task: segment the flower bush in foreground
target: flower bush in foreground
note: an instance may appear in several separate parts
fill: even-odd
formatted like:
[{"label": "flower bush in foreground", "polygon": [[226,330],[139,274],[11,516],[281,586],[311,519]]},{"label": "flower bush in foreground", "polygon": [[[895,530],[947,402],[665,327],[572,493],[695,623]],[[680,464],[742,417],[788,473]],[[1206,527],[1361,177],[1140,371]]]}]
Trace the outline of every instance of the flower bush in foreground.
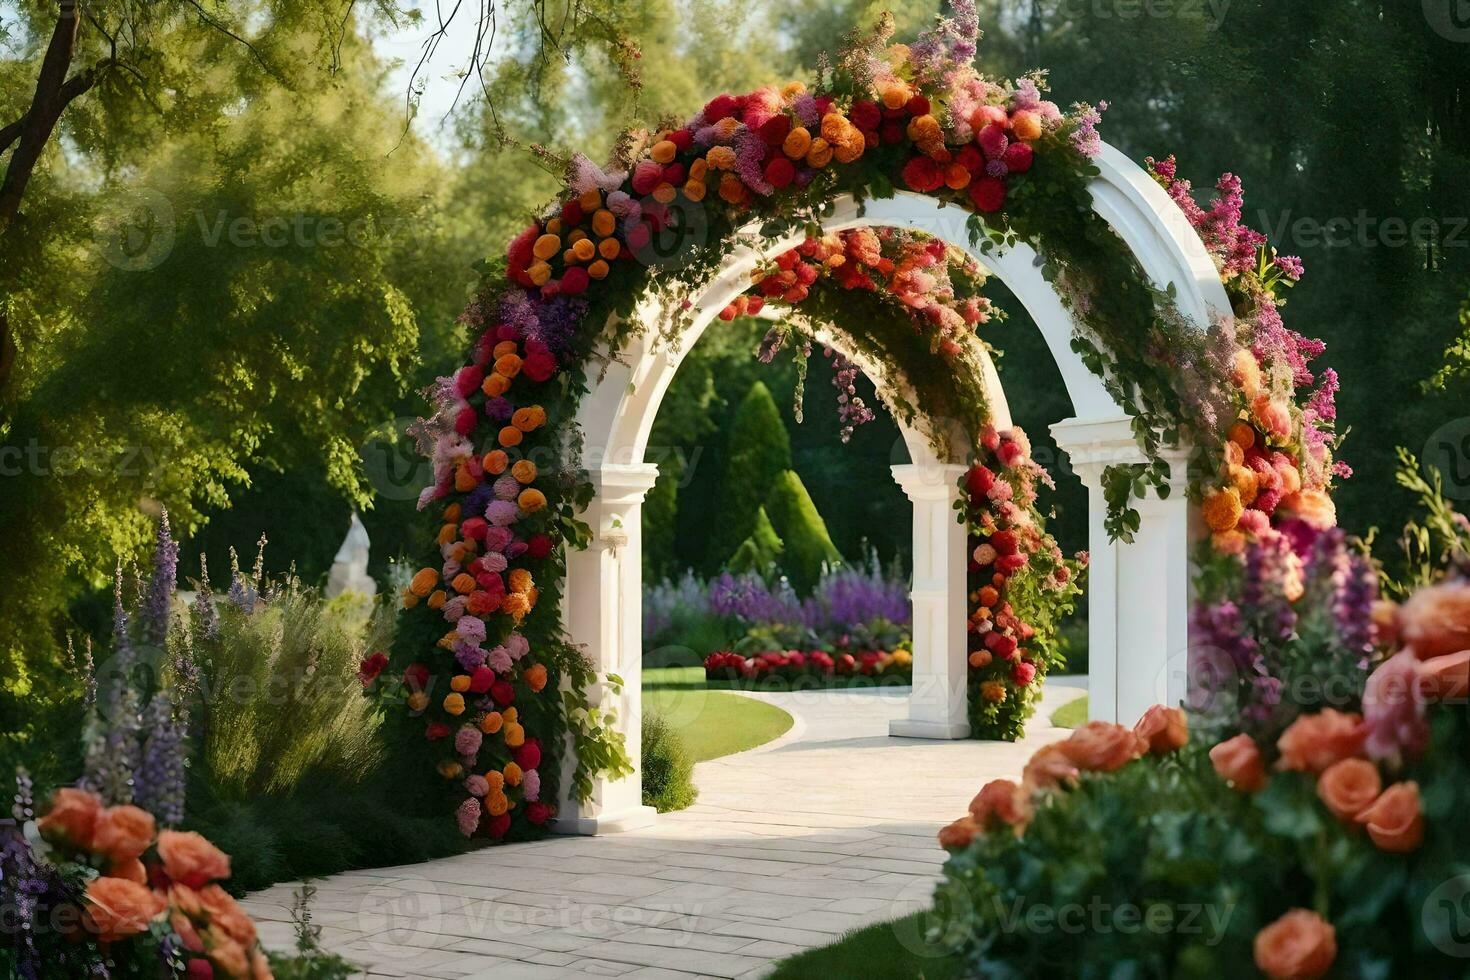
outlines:
[{"label": "flower bush in foreground", "polygon": [[[940,842],[952,850],[939,896],[945,939],[962,949],[976,976],[1082,975],[1125,966],[1142,975],[1195,977],[1241,975],[1244,962],[1276,980],[1340,976],[1460,975],[1464,965],[1457,904],[1470,851],[1458,824],[1470,801],[1470,648],[1470,581],[1456,577],[1420,590],[1400,607],[1380,606],[1365,654],[1355,633],[1293,631],[1294,654],[1342,666],[1341,687],[1304,684],[1296,674],[1272,712],[1244,711],[1230,734],[1213,717],[1193,733],[1181,709],[1154,707],[1132,729],[1095,721],[1032,757],[1018,786],[1001,780],[983,787],[966,815],[941,831]],[[1062,919],[1023,915],[1031,908],[1091,910],[1087,928],[1065,929]],[[1303,596],[1342,576],[1342,567],[1320,564],[1306,568]],[[1315,598],[1287,604],[1303,617]]]},{"label": "flower bush in foreground", "polygon": [[230,858],[197,833],[157,829],[153,814],[133,805],[104,806],[96,794],[73,788],[59,789],[29,835],[27,788],[23,783],[14,820],[0,825],[0,889],[7,912],[6,944],[0,947],[0,961],[17,977],[70,976],[109,976],[105,962],[129,977],[185,976],[199,980],[215,977],[268,980],[273,972],[257,940],[255,924],[220,884],[230,876]]}]

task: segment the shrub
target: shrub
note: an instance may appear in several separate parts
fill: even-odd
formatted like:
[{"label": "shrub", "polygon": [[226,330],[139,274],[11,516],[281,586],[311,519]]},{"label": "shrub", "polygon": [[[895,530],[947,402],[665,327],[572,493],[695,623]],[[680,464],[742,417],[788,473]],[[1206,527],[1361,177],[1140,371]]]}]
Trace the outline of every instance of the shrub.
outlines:
[{"label": "shrub", "polygon": [[693,760],[676,732],[658,715],[650,713],[644,716],[642,724],[642,798],[644,804],[665,812],[686,808],[697,799],[697,791],[692,782]]},{"label": "shrub", "polygon": [[717,499],[716,518],[711,529],[711,554],[718,556],[731,556],[754,529],[758,510],[766,493],[780,475],[792,467],[791,444],[782,418],[769,390],[763,382],[755,381],[736,410],[730,429],[721,481]]},{"label": "shrub", "polygon": [[784,542],[786,550],[783,567],[796,591],[803,595],[810,594],[821,578],[825,569],[839,565],[842,559],[831,539],[826,526],[799,477],[794,471],[786,470],[776,477],[765,502],[765,508],[772,524]]},{"label": "shrub", "polygon": [[786,546],[771,524],[766,510],[763,506],[758,509],[751,535],[742,542],[727,563],[728,570],[736,574],[755,573],[770,577],[778,571]]}]

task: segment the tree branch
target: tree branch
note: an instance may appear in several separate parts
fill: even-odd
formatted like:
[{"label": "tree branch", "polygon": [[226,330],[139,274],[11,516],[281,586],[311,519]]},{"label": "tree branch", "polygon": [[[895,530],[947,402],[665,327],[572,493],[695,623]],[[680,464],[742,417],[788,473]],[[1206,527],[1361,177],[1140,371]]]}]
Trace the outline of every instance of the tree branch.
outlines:
[{"label": "tree branch", "polygon": [[10,146],[19,136],[25,124],[25,118],[23,115],[21,118],[12,123],[0,128],[0,152],[2,152]]}]

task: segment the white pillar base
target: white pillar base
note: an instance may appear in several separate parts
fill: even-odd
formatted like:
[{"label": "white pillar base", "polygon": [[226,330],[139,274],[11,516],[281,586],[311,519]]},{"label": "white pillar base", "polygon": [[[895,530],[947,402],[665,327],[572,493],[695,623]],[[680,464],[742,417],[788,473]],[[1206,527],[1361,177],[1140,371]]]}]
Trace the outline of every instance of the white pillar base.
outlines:
[{"label": "white pillar base", "polygon": [[971,727],[968,721],[958,722],[945,722],[906,718],[891,720],[889,724],[889,735],[893,737],[938,740],[962,740],[970,737]]},{"label": "white pillar base", "polygon": [[587,816],[577,814],[557,817],[552,822],[552,829],[556,834],[596,836],[628,832],[653,826],[658,815],[654,807],[639,805],[619,811]]}]

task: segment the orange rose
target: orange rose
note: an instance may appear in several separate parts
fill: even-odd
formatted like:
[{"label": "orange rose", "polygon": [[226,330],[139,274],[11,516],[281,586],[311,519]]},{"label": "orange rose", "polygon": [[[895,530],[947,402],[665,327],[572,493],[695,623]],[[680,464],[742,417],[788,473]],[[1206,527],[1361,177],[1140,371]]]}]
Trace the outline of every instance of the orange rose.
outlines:
[{"label": "orange rose", "polygon": [[982,827],[990,827],[995,821],[1007,825],[1014,826],[1024,822],[1024,810],[1021,804],[1020,788],[1010,779],[996,779],[986,784],[969,804],[969,812]]},{"label": "orange rose", "polygon": [[1343,759],[1328,767],[1320,776],[1317,786],[1317,794],[1330,811],[1340,820],[1351,822],[1377,798],[1381,790],[1381,780],[1377,767],[1367,759]]},{"label": "orange rose", "polygon": [[503,716],[498,712],[493,711],[486,714],[480,721],[480,727],[482,731],[487,734],[494,734],[501,730],[503,722]]},{"label": "orange rose", "polygon": [[211,928],[221,929],[232,938],[246,947],[254,946],[256,939],[256,927],[252,919],[219,884],[211,884],[200,890],[198,894],[202,906],[208,915]]},{"label": "orange rose", "polygon": [[249,977],[249,957],[244,947],[221,930],[212,926],[204,931],[209,959],[220,973],[232,978]]},{"label": "orange rose", "polygon": [[539,692],[545,688],[548,678],[546,666],[539,664],[535,664],[526,670],[523,675],[524,679],[533,692]]},{"label": "orange rose", "polygon": [[1184,712],[1178,708],[1156,704],[1147,710],[1134,727],[1134,734],[1146,743],[1148,752],[1158,755],[1165,755],[1181,748],[1188,742],[1188,728]]},{"label": "orange rose", "polygon": [[133,881],[115,877],[98,877],[89,882],[85,891],[85,912],[100,942],[110,942],[139,934],[147,929],[150,921],[162,913],[165,907],[164,900],[144,886]]},{"label": "orange rose", "polygon": [[959,849],[969,846],[975,836],[983,832],[983,828],[973,816],[968,814],[940,830],[938,836],[939,845],[946,849]]},{"label": "orange rose", "polygon": [[1399,634],[1406,646],[1412,647],[1419,658],[1426,659],[1470,649],[1470,582],[1447,582],[1417,591],[1398,611]]},{"label": "orange rose", "polygon": [[111,861],[119,863],[138,858],[153,840],[156,830],[155,817],[138,807],[129,805],[109,807],[98,816],[94,831],[93,852],[108,857]]},{"label": "orange rose", "polygon": [[1423,841],[1424,827],[1418,784],[1412,781],[1395,783],[1387,789],[1366,809],[1357,816],[1358,821],[1366,826],[1369,836],[1379,849],[1394,853],[1405,853],[1417,849]]},{"label": "orange rose", "polygon": [[1210,750],[1209,757],[1216,772],[1240,792],[1253,793],[1263,789],[1267,781],[1267,776],[1258,746],[1250,736],[1242,733],[1220,743]]},{"label": "orange rose", "polygon": [[1279,506],[1283,511],[1291,512],[1311,526],[1318,529],[1327,529],[1335,526],[1337,522],[1335,506],[1330,497],[1323,491],[1312,489],[1303,489],[1297,492],[1287,495],[1281,499]]},{"label": "orange rose", "polygon": [[1278,739],[1277,746],[1281,754],[1278,767],[1285,770],[1319,773],[1337,761],[1357,756],[1361,753],[1366,734],[1360,715],[1339,712],[1327,707],[1318,713],[1298,717]]},{"label": "orange rose", "polygon": [[1438,657],[1418,663],[1415,671],[1419,690],[1425,700],[1430,702],[1463,701],[1470,692],[1470,650],[1464,650],[1456,653]]},{"label": "orange rose", "polygon": [[1314,912],[1304,909],[1293,909],[1257,933],[1254,942],[1254,958],[1256,966],[1271,980],[1314,980],[1325,975],[1331,967],[1337,954],[1334,928]]},{"label": "orange rose", "polygon": [[1146,746],[1132,731],[1122,725],[1101,721],[1091,721],[1076,730],[1070,738],[1061,744],[1061,750],[1080,770],[1092,772],[1111,772],[1139,757]]},{"label": "orange rose", "polygon": [[523,777],[523,772],[519,765],[515,762],[511,762],[506,764],[502,771],[504,779],[506,784],[513,787],[521,785]]},{"label": "orange rose", "polygon": [[1044,747],[1036,752],[1028,762],[1023,771],[1023,796],[1040,789],[1048,789],[1059,785],[1075,783],[1079,773],[1077,767],[1063,750],[1060,744],[1052,744]]},{"label": "orange rose", "polygon": [[197,832],[182,832],[170,830],[162,830],[158,838],[157,849],[167,875],[172,880],[192,888],[200,888],[212,880],[228,878],[230,874],[230,861],[228,856]]},{"label": "orange rose", "polygon": [[38,828],[44,839],[59,846],[88,851],[92,849],[95,827],[102,810],[100,800],[96,795],[74,788],[57,789],[47,814],[38,820]]},{"label": "orange rose", "polygon": [[125,879],[146,885],[148,880],[146,868],[136,856],[122,861],[114,861],[109,863],[108,876]]}]

